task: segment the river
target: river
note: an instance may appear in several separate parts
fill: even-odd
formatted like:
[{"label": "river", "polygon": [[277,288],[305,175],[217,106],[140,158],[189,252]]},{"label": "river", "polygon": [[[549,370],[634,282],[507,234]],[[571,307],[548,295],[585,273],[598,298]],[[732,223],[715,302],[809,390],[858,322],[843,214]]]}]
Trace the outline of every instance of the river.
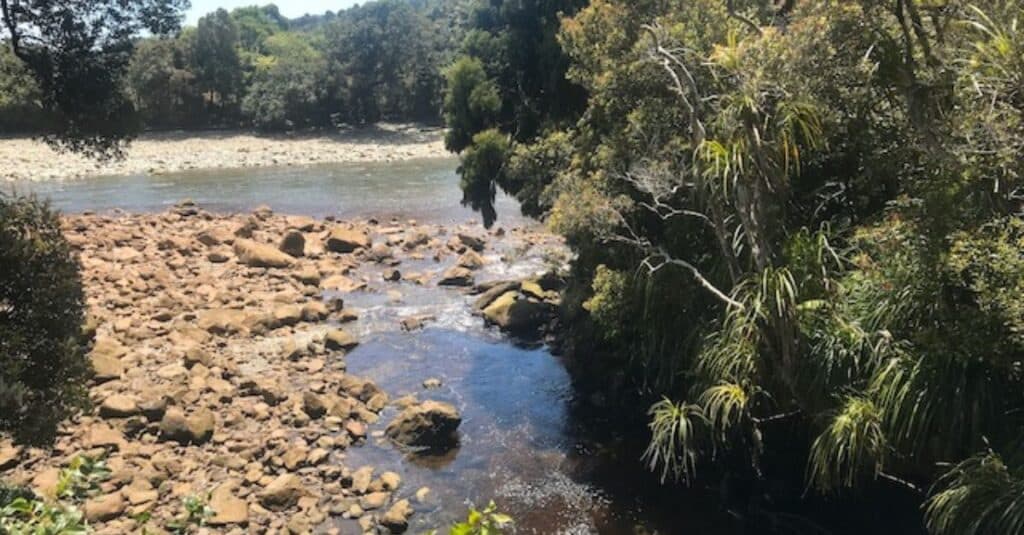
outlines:
[{"label": "river", "polygon": [[[668,492],[642,467],[635,448],[624,446],[623,426],[578,399],[562,362],[543,346],[519,344],[484,326],[470,311],[468,297],[452,290],[402,283],[400,296],[367,292],[347,295],[345,300],[361,312],[361,319],[353,326],[363,343],[346,357],[349,372],[374,379],[393,398],[410,393],[455,404],[463,413],[459,447],[437,458],[405,455],[384,441],[372,440],[345,453],[351,466],[374,465],[379,471],[394,470],[402,476],[405,495],[425,486],[433,490],[426,502],[418,505],[410,532],[419,533],[461,519],[471,504],[482,506],[491,499],[515,518],[520,533],[597,533],[620,534],[660,533],[733,534],[733,519],[716,504],[713,493],[701,490]],[[243,212],[265,203],[280,213],[347,218],[409,218],[438,223],[458,222],[477,217],[462,205],[454,159],[392,163],[210,171],[151,176],[99,177],[74,181],[15,184],[17,191],[30,191],[50,199],[56,208],[69,212],[121,210],[136,212],[160,211],[186,197],[213,211]],[[481,279],[524,276],[544,268],[547,252],[537,246],[525,254],[497,250],[498,260],[487,265]],[[511,198],[498,197],[499,225],[513,227],[527,224]],[[438,318],[423,330],[411,333],[399,330],[397,318],[424,313]],[[428,378],[441,379],[441,388],[425,392],[421,384]],[[371,431],[381,431],[395,409],[388,409]],[[354,522],[338,521],[342,533],[359,532]]]}]

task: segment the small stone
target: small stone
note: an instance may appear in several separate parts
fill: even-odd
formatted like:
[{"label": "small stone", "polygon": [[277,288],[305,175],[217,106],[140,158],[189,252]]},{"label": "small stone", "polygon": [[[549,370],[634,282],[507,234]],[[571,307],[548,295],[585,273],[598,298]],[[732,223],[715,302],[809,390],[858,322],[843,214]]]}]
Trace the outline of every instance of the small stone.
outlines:
[{"label": "small stone", "polygon": [[408,500],[404,499],[393,504],[383,516],[381,519],[381,524],[395,534],[402,533],[408,529],[409,525],[409,519],[413,513],[413,509]]},{"label": "small stone", "polygon": [[393,491],[398,489],[401,483],[401,479],[400,475],[392,471],[389,471],[382,474],[380,478],[385,490]]},{"label": "small stone", "polygon": [[374,492],[365,495],[360,498],[359,506],[368,511],[378,509],[382,507],[386,504],[390,494],[386,492]]},{"label": "small stone", "polygon": [[422,384],[425,389],[436,389],[441,387],[442,383],[440,379],[436,378],[430,378],[425,380]]}]

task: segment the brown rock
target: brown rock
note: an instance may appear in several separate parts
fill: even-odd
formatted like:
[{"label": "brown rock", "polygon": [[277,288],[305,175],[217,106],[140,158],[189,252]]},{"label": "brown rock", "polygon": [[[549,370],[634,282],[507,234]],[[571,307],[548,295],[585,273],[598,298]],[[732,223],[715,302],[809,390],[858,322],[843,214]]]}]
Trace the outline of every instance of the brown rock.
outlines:
[{"label": "brown rock", "polygon": [[347,351],[357,346],[358,342],[353,336],[343,329],[335,329],[328,332],[325,337],[325,346],[330,350],[343,350]]},{"label": "brown rock", "polygon": [[115,394],[105,398],[99,409],[100,416],[106,418],[124,418],[133,416],[139,413],[139,408],[136,399],[132,396],[121,394]]},{"label": "brown rock", "polygon": [[371,240],[363,231],[356,230],[337,227],[332,229],[327,238],[325,244],[328,251],[339,253],[350,253],[361,248],[369,248],[371,245]]},{"label": "brown rock", "polygon": [[444,447],[454,443],[456,430],[461,423],[461,415],[455,407],[446,403],[434,401],[426,401],[422,403],[406,408],[388,425],[385,432],[388,437],[397,442],[404,445],[434,447]]},{"label": "brown rock", "polygon": [[215,418],[212,412],[207,409],[200,409],[188,417],[179,407],[170,407],[165,413],[160,424],[161,438],[185,444],[192,443],[203,443],[212,438],[215,426]]},{"label": "brown rock", "polygon": [[473,273],[469,270],[463,267],[458,266],[454,266],[442,273],[441,280],[437,283],[442,286],[456,286],[463,287],[472,285],[474,281]]},{"label": "brown rock", "polygon": [[482,268],[484,265],[484,259],[480,254],[473,250],[469,250],[460,256],[456,262],[456,265],[467,269],[474,270]]},{"label": "brown rock", "polygon": [[297,475],[286,473],[280,475],[270,483],[259,493],[258,497],[261,505],[266,508],[275,511],[280,511],[291,508],[297,503],[300,498],[306,494],[304,485],[301,479]]},{"label": "brown rock", "polygon": [[208,524],[215,526],[223,526],[235,524],[244,525],[248,523],[248,507],[247,502],[234,496],[233,491],[236,485],[229,482],[220,485],[212,491],[209,503],[210,508],[213,512],[213,516],[208,520]]},{"label": "brown rock", "polygon": [[239,239],[234,242],[234,249],[235,253],[238,257],[240,263],[253,267],[274,268],[282,268],[291,266],[294,261],[292,257],[269,245],[262,244],[248,239]]},{"label": "brown rock", "polygon": [[404,533],[409,528],[409,520],[414,511],[409,501],[404,499],[393,504],[381,518],[380,524],[395,534]]},{"label": "brown rock", "polygon": [[303,233],[296,230],[286,232],[279,246],[280,251],[290,256],[298,258],[305,256],[305,237]]},{"label": "brown rock", "polygon": [[127,506],[127,504],[120,492],[115,493],[102,496],[92,499],[86,502],[83,507],[83,514],[85,519],[91,522],[102,522],[111,520],[123,514]]}]

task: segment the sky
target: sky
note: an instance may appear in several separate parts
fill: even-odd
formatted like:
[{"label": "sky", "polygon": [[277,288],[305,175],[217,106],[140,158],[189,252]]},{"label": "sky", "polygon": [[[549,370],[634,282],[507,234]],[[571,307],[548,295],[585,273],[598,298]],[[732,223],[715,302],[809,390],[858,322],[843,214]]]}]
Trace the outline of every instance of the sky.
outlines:
[{"label": "sky", "polygon": [[359,0],[231,0],[191,0],[192,7],[188,12],[186,18],[186,24],[195,25],[200,17],[219,8],[230,10],[237,7],[253,5],[264,5],[270,3],[276,4],[283,15],[289,18],[295,18],[307,14],[321,14],[329,10],[335,11],[360,3]]}]

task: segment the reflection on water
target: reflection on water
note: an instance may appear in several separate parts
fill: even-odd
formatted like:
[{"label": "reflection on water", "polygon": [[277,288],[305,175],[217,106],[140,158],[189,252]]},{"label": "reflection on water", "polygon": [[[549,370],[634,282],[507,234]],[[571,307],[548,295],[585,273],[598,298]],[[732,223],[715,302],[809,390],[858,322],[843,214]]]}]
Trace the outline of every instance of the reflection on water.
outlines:
[{"label": "reflection on water", "polygon": [[[706,497],[696,496],[681,503],[664,503],[666,497],[642,469],[636,457],[622,458],[624,450],[602,433],[593,433],[588,427],[613,425],[576,404],[569,376],[558,360],[543,348],[519,348],[483,330],[462,331],[443,328],[430,328],[415,334],[396,332],[378,333],[347,356],[348,369],[357,375],[370,377],[394,397],[415,393],[419,399],[435,399],[455,404],[463,414],[459,447],[441,455],[399,457],[391,444],[372,441],[364,446],[346,452],[351,466],[373,465],[379,470],[395,470],[403,476],[402,494],[410,496],[423,485],[432,488],[435,507],[423,507],[413,521],[413,533],[448,524],[463,514],[468,504],[484,505],[490,498],[515,517],[522,533],[728,533],[729,520]],[[421,383],[428,378],[441,378],[441,389],[425,390]],[[374,429],[382,429],[397,410],[389,407]]]},{"label": "reflection on water", "polygon": [[[51,199],[57,208],[69,212],[100,211],[118,208],[134,212],[162,211],[180,200],[190,198],[210,211],[229,212],[247,211],[266,203],[279,213],[310,215],[320,217],[331,215],[343,218],[390,217],[414,218],[434,222],[464,221],[475,217],[469,208],[462,207],[456,158],[441,158],[392,162],[322,165],[274,168],[226,169],[182,172],[157,176],[141,175],[97,177],[67,181],[0,183],[0,189],[35,192]],[[502,224],[514,224],[522,221],[514,201],[499,195],[498,209]]]}]

